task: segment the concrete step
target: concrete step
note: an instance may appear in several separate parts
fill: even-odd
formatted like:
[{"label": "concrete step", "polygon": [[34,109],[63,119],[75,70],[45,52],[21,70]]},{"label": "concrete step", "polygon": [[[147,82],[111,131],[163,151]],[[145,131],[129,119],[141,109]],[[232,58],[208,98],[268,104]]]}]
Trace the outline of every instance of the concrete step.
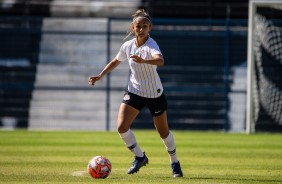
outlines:
[{"label": "concrete step", "polygon": [[52,16],[84,16],[107,17],[129,17],[135,12],[137,8],[141,6],[142,2],[141,0],[109,0],[105,1],[97,0],[99,1],[83,0],[74,0],[70,1],[66,0],[53,0],[50,5],[50,11]]},{"label": "concrete step", "polygon": [[72,101],[77,102],[83,100],[94,101],[99,100],[104,101],[105,99],[105,93],[104,91],[78,90],[35,90],[32,97],[33,101],[36,101],[40,100],[42,102],[50,100],[51,101]]},{"label": "concrete step", "polygon": [[94,118],[91,122],[91,120],[64,120],[57,120],[47,119],[37,118],[39,119],[34,118],[29,121],[29,129],[32,130],[87,130],[91,131],[95,130],[100,131],[105,130],[106,125],[105,124],[102,120],[101,123],[98,119],[97,122]]},{"label": "concrete step", "polygon": [[[41,44],[40,61],[37,67],[37,72],[35,85],[30,106],[30,118],[29,123],[30,129],[35,129],[70,130],[74,129],[81,130],[105,130],[106,124],[106,114],[109,113],[110,119],[110,129],[115,131],[115,124],[119,106],[121,102],[124,90],[118,91],[111,91],[110,96],[110,112],[106,112],[106,93],[105,89],[108,77],[104,77],[93,86],[89,86],[88,81],[88,76],[100,74],[100,72],[108,62],[106,57],[107,49],[106,36],[93,33],[93,31],[102,31],[106,32],[107,19],[77,19],[71,18],[67,19],[49,18],[44,21],[43,33]],[[126,88],[129,75],[129,68],[127,62],[123,62],[118,68],[111,72],[110,79],[111,87]],[[112,49],[111,47],[112,59],[116,55],[121,45],[122,36],[114,36],[112,42]],[[60,31],[66,32],[66,34],[59,33]],[[69,35],[67,31],[73,31]]]},{"label": "concrete step", "polygon": [[[45,86],[45,87],[49,86],[68,87],[72,87],[70,86],[76,87],[80,87],[91,88],[88,83],[88,77],[91,75],[83,75],[62,73],[58,74],[48,73],[50,74],[46,74],[38,75],[36,78],[36,82],[35,87],[41,86]],[[127,84],[128,76],[115,76],[111,75],[111,83],[114,85],[111,87],[123,87]],[[95,84],[99,85],[97,86],[105,85],[106,81],[104,77],[102,80]]]}]

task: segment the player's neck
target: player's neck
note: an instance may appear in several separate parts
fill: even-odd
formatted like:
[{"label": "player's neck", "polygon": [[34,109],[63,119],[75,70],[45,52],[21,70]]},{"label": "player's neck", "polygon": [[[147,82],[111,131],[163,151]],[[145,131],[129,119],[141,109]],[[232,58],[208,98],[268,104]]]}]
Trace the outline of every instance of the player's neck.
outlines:
[{"label": "player's neck", "polygon": [[149,38],[149,36],[144,37],[146,38],[140,38],[136,37],[135,45],[138,47],[142,46]]}]

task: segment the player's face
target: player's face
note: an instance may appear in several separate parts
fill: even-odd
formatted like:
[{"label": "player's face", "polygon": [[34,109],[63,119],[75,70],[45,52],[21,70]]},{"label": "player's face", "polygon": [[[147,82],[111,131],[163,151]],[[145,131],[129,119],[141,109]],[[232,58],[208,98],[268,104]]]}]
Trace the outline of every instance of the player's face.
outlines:
[{"label": "player's face", "polygon": [[136,37],[141,38],[146,38],[151,30],[151,26],[152,27],[150,22],[145,18],[137,18],[134,22],[132,26],[133,26],[132,28],[134,32]]}]

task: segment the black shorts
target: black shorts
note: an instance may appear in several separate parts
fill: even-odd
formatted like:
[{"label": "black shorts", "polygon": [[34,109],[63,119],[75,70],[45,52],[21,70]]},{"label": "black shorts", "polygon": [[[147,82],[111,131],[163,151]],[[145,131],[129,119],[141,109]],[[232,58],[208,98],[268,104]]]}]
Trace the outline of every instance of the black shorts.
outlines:
[{"label": "black shorts", "polygon": [[147,98],[139,96],[135,94],[129,92],[125,92],[122,102],[131,106],[135,108],[140,111],[141,111],[143,107],[147,106],[153,116],[158,116],[162,114],[163,112],[167,110],[167,102],[164,92],[160,97],[154,98]]}]

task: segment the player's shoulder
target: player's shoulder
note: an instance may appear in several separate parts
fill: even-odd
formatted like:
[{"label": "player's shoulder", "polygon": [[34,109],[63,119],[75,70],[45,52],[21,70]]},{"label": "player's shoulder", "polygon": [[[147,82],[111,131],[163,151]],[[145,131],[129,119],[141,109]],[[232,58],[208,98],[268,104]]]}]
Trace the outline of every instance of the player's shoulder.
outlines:
[{"label": "player's shoulder", "polygon": [[148,47],[153,48],[158,48],[159,47],[157,43],[154,39],[150,37],[147,41],[146,44]]},{"label": "player's shoulder", "polygon": [[124,42],[123,45],[124,47],[132,45],[135,41],[135,38],[132,38],[132,39]]},{"label": "player's shoulder", "polygon": [[158,45],[157,42],[152,38],[150,36],[147,42],[148,45]]}]

